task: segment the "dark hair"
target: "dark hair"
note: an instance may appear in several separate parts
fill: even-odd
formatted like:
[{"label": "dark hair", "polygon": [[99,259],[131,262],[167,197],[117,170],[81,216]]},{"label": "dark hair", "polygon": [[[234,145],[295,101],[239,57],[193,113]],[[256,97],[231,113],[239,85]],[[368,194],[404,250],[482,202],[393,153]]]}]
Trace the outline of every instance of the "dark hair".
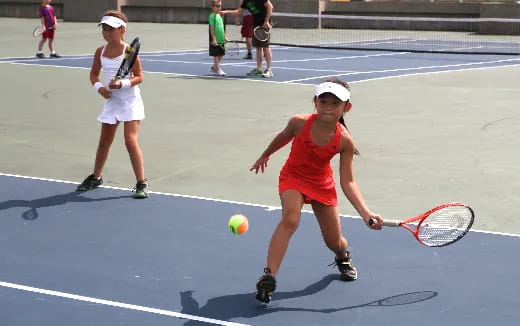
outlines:
[{"label": "dark hair", "polygon": [[[330,82],[338,84],[344,87],[348,90],[350,91],[350,88],[347,82],[344,81],[337,78],[330,78],[323,81],[324,82]],[[344,115],[342,114],[339,120],[339,123],[344,126],[347,131],[351,134],[351,133],[346,124],[344,119]],[[354,154],[356,155],[360,155],[360,153],[355,147],[354,149]]]}]

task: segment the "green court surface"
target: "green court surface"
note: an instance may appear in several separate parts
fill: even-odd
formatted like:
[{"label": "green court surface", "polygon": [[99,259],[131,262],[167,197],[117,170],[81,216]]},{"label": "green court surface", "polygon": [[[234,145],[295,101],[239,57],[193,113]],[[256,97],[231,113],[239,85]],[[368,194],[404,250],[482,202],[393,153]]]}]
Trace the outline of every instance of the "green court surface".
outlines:
[{"label": "green court surface", "polygon": [[[476,212],[475,229],[520,234],[520,222],[516,217],[520,201],[519,160],[520,134],[518,106],[520,102],[520,64],[507,67],[413,75],[352,83],[354,109],[345,117],[362,154],[355,162],[357,180],[371,209],[386,217],[399,218],[418,214],[442,202],[461,201],[470,204]],[[173,74],[147,73],[141,87],[147,116],[142,125],[140,137],[144,153],[146,172],[152,191],[190,195],[274,206],[279,206],[277,191],[278,172],[286,157],[288,148],[274,155],[265,175],[253,175],[248,169],[292,114],[312,112],[313,86],[299,84],[194,78]],[[0,129],[0,173],[21,175],[80,182],[91,171],[99,133],[97,117],[103,102],[90,86],[87,69],[1,63],[0,89],[2,97]],[[140,35],[145,52],[207,48],[207,26],[201,25],[130,23],[128,36]],[[37,41],[30,33],[37,20],[0,18],[0,57],[34,57]],[[61,55],[92,54],[102,40],[97,24],[62,22],[57,32],[56,47]],[[104,172],[107,185],[130,188],[135,182],[120,130]],[[357,215],[345,198],[341,197],[340,212],[346,215]]]}]

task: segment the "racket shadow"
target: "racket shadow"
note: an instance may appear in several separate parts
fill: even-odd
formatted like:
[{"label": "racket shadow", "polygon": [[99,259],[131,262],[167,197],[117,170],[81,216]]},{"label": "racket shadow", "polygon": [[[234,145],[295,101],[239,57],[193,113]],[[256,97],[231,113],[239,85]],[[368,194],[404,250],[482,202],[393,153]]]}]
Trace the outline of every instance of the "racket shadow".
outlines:
[{"label": "racket shadow", "polygon": [[99,198],[95,199],[82,196],[83,192],[73,191],[73,192],[51,196],[30,200],[11,200],[0,202],[0,211],[18,207],[25,207],[29,209],[23,212],[21,217],[26,220],[36,220],[39,216],[38,209],[43,208],[63,205],[74,202],[76,203],[87,202],[104,201],[116,199],[129,198],[129,195],[116,196]]},{"label": "racket shadow", "polygon": [[[339,281],[337,274],[331,274],[301,290],[286,292],[275,292],[272,303],[267,305],[260,304],[254,297],[255,293],[248,293],[228,295],[212,298],[207,301],[205,305],[201,307],[194,297],[194,290],[180,292],[181,304],[182,308],[181,313],[229,321],[235,318],[254,318],[262,315],[280,312],[313,312],[327,314],[364,307],[377,306],[399,306],[418,303],[432,299],[439,294],[434,291],[422,291],[405,293],[387,297],[374,301],[357,305],[344,306],[339,308],[317,309],[286,307],[282,307],[277,305],[280,300],[289,299],[313,295],[323,290],[334,281],[343,282]],[[200,321],[189,320],[184,323],[184,326],[204,325]]]}]

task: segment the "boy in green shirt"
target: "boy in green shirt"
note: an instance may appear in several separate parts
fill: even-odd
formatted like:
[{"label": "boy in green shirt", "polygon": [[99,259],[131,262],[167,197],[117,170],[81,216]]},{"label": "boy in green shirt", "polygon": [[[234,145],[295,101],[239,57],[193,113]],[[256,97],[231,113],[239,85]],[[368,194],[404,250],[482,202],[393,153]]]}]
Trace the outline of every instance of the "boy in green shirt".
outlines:
[{"label": "boy in green shirt", "polygon": [[209,17],[209,55],[213,57],[213,65],[210,71],[218,76],[226,76],[225,72],[219,67],[219,64],[225,54],[225,44],[226,40],[223,19],[219,12],[221,11],[221,0],[212,0],[211,5],[212,12]]}]

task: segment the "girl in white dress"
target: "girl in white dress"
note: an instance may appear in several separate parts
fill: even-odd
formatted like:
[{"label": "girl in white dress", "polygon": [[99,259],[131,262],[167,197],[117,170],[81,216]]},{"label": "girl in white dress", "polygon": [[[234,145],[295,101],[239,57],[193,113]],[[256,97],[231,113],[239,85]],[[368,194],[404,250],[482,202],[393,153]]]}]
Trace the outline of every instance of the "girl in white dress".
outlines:
[{"label": "girl in white dress", "polygon": [[[118,126],[120,121],[124,123],[124,131],[125,143],[131,162],[136,179],[135,198],[148,198],[148,185],[144,173],[143,155],[138,142],[138,134],[140,122],[145,117],[143,103],[138,86],[143,80],[142,67],[138,57],[128,77],[121,80],[113,81],[123,59],[125,50],[128,45],[123,41],[126,30],[127,19],[123,12],[112,10],[105,12],[100,24],[102,28],[102,34],[107,43],[96,49],[90,73],[90,80],[97,93],[106,99],[101,113],[97,119],[102,123],[100,137],[95,159],[94,170],[76,189],[80,191],[91,190],[103,184],[102,171],[105,163]],[[99,81],[101,70],[103,70],[103,82]]]}]

